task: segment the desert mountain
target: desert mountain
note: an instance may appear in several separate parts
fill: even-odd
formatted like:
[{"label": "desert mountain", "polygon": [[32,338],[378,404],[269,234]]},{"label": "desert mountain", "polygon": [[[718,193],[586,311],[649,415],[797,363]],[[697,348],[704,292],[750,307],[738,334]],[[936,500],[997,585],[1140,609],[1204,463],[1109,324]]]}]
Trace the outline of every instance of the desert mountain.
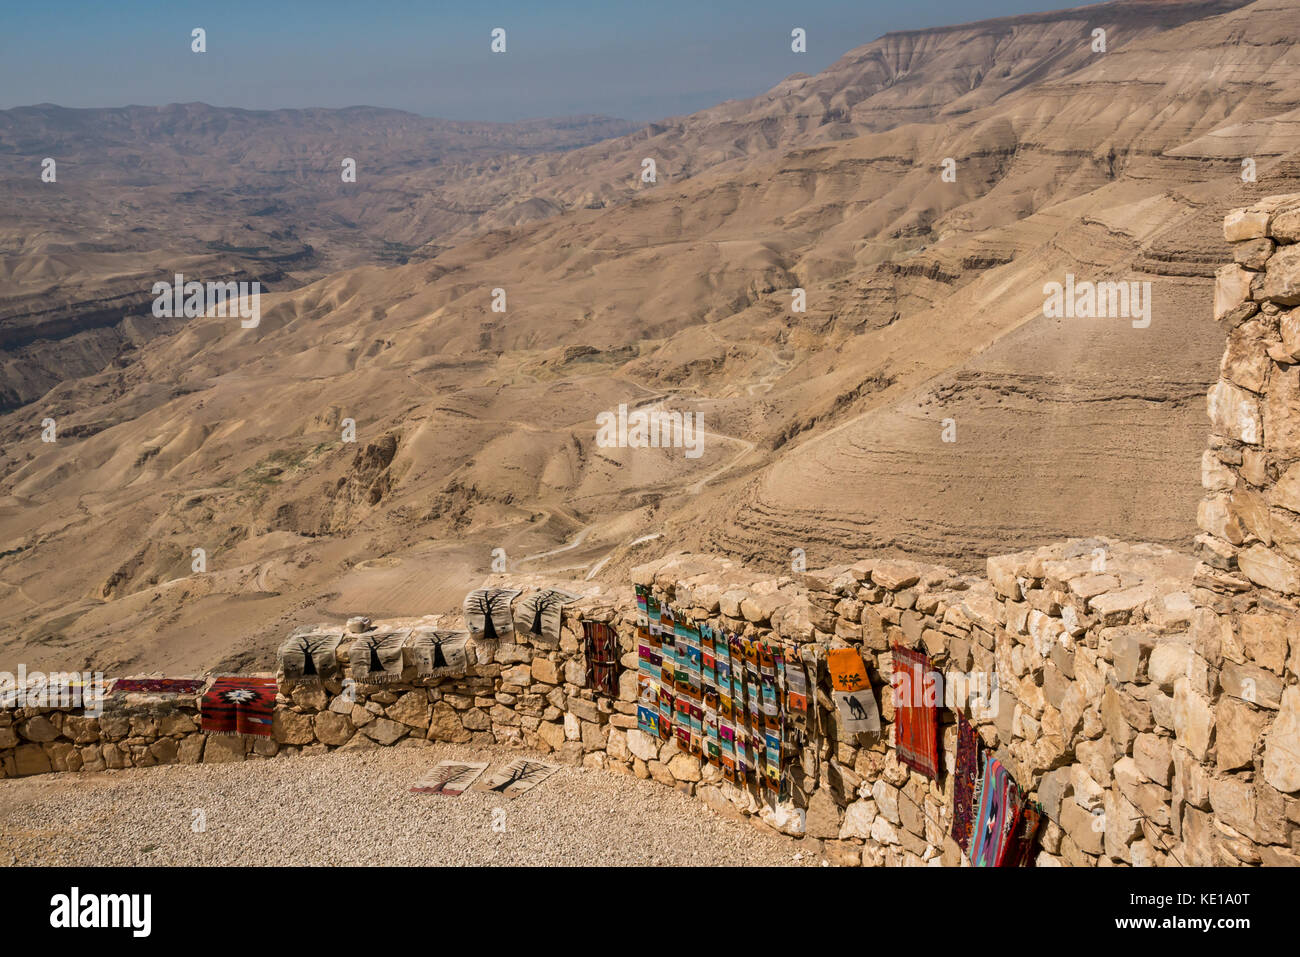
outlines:
[{"label": "desert mountain", "polygon": [[[1210,315],[1212,270],[1230,256],[1218,227],[1225,209],[1300,187],[1300,53],[1289,31],[1300,3],[1256,2],[1127,2],[883,37],[850,52],[817,77],[790,77],[768,93],[575,149],[471,166],[430,201],[498,196],[475,220],[440,229],[374,220],[373,232],[421,249],[400,266],[361,265],[264,298],[257,329],[220,317],[192,319],[142,341],[127,361],[68,379],[0,420],[0,574],[9,658],[44,664],[183,668],[261,661],[292,623],[362,612],[388,616],[453,610],[502,549],[511,569],[619,579],[629,565],[677,548],[716,551],[777,569],[803,548],[809,566],[883,550],[973,567],[989,554],[1088,532],[1190,547],[1205,431],[1204,398],[1224,342]],[[704,454],[597,445],[596,416],[621,406],[701,414]],[[1044,285],[1065,278],[1150,283],[1150,322],[1044,316]],[[640,182],[642,158],[656,158],[658,182]],[[41,442],[42,419],[57,421],[58,441]],[[807,312],[791,311],[793,288],[806,290]],[[356,444],[340,441],[345,419],[356,420]],[[1106,53],[1091,50],[1095,28],[1106,29]],[[505,313],[491,311],[496,288],[508,293]],[[194,548],[204,549],[206,572],[192,572]]]},{"label": "desert mountain", "polygon": [[[38,397],[61,379],[100,371],[153,337],[177,328],[150,315],[152,282],[176,271],[204,281],[257,280],[267,289],[288,290],[343,268],[376,263],[396,264],[427,255],[433,243],[482,229],[484,213],[510,206],[511,185],[488,187],[478,174],[496,172],[535,152],[568,150],[630,129],[626,122],[592,116],[505,124],[452,122],[376,108],[249,111],[183,103],[160,108],[68,109],[46,104],[0,112],[0,408],[13,408]],[[550,213],[526,201],[512,215],[517,221]],[[356,182],[343,182],[343,160],[355,161]],[[54,183],[42,180],[43,160],[54,159]]]}]

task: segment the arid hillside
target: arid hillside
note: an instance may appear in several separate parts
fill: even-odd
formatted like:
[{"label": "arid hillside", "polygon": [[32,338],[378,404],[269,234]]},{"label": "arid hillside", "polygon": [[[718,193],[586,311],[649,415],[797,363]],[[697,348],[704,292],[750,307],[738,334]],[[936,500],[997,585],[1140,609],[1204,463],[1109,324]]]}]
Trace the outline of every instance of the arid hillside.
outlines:
[{"label": "arid hillside", "polygon": [[[886,550],[973,568],[988,554],[1089,533],[1191,546],[1206,427],[1204,399],[1224,344],[1211,316],[1211,274],[1230,255],[1219,228],[1224,211],[1263,195],[1300,191],[1300,0],[1129,2],[883,37],[851,51],[817,77],[791,76],[768,93],[574,149],[487,162],[440,182],[413,171],[421,198],[357,196],[356,208],[410,207],[365,220],[367,233],[408,247],[406,264],[358,266],[264,298],[257,329],[217,316],[186,321],[0,417],[0,591],[6,627],[0,659],[61,666],[197,668],[262,661],[291,624],[358,613],[389,616],[451,611],[502,553],[510,571],[620,578],[629,565],[678,548],[720,552],[776,570],[802,548],[810,565]],[[702,415],[703,454],[597,445],[597,416],[623,405]],[[1150,284],[1150,319],[1045,317],[1044,284],[1067,279]],[[463,222],[420,220],[437,203],[479,211]],[[299,239],[327,249],[329,225]],[[57,442],[41,442],[44,418],[58,423]],[[656,160],[656,182],[641,181],[643,159]],[[356,420],[356,444],[342,441],[344,419]],[[205,549],[206,572],[192,572],[193,549]],[[807,311],[792,310],[794,289],[806,291]],[[494,289],[506,291],[506,311],[493,312]],[[1092,50],[1096,28],[1106,30],[1106,52]]]},{"label": "arid hillside", "polygon": [[[268,289],[284,291],[350,266],[401,263],[424,257],[454,236],[487,228],[483,214],[511,206],[510,185],[489,186],[494,174],[535,152],[572,149],[628,130],[632,124],[598,116],[506,124],[458,123],[375,108],[251,111],[178,103],[163,108],[69,109],[45,104],[0,112],[0,410],[36,399],[60,380],[130,361],[133,351],[149,339],[177,328],[150,315],[150,287],[157,278],[179,272],[207,281],[258,280]],[[526,202],[514,219],[540,218],[551,211]],[[355,163],[355,180],[345,182],[343,163]],[[52,183],[43,178],[46,158],[54,161]]]}]

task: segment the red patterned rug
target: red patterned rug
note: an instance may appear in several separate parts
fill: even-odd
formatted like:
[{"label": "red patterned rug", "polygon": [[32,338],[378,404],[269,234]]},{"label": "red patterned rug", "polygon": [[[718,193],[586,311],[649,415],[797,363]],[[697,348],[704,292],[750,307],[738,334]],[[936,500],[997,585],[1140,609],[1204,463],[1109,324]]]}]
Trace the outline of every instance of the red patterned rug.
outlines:
[{"label": "red patterned rug", "polygon": [[270,737],[277,692],[276,681],[272,678],[242,677],[230,676],[216,678],[212,686],[203,697],[200,708],[202,731],[212,734],[244,734]]},{"label": "red patterned rug", "polygon": [[112,682],[111,691],[115,693],[194,694],[202,690],[207,683],[207,679],[161,678],[147,678],[119,678]]},{"label": "red patterned rug", "polygon": [[904,764],[932,779],[938,774],[937,730],[938,722],[937,708],[938,688],[928,655],[894,643],[893,648],[893,679],[895,703],[895,745],[899,762]]}]

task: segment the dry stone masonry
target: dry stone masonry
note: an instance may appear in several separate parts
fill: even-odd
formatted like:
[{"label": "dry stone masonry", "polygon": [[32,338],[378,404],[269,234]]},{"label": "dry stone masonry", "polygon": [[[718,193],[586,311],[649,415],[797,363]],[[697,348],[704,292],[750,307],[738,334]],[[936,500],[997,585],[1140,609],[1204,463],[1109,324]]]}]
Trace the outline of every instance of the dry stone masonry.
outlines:
[{"label": "dry stone masonry", "polygon": [[[816,729],[790,769],[790,796],[782,802],[724,780],[720,769],[637,729],[637,609],[632,589],[493,575],[484,586],[521,589],[523,601],[539,587],[567,587],[582,597],[562,609],[558,643],[526,634],[475,649],[465,675],[421,679],[409,667],[397,682],[346,692],[341,682],[281,683],[271,738],[204,737],[195,696],[126,696],[97,718],[58,707],[0,711],[0,767],[5,775],[237,760],[437,741],[530,748],[563,762],[650,778],[819,847],[831,860],[850,865],[963,865],[966,860],[951,834],[956,712],[967,715],[986,745],[1045,812],[1035,862],[1040,866],[1296,865],[1300,860],[1300,343],[1300,199],[1276,197],[1227,216],[1224,229],[1236,259],[1218,273],[1213,314],[1228,332],[1220,375],[1207,400],[1212,430],[1202,463],[1204,491],[1193,554],[1106,539],[1079,539],[989,559],[983,577],[910,561],[878,558],[786,577],[762,577],[719,558],[677,554],[634,569],[633,580],[689,618],[746,638],[779,637],[822,663],[831,648],[856,648],[865,660],[884,728],[880,738],[841,734],[824,663],[810,688]],[[940,776],[933,781],[899,763],[894,752],[891,648],[923,648],[944,678]],[[622,657],[616,698],[588,688],[581,621],[602,620],[617,629]],[[422,620],[380,623],[386,628],[435,623]]]}]

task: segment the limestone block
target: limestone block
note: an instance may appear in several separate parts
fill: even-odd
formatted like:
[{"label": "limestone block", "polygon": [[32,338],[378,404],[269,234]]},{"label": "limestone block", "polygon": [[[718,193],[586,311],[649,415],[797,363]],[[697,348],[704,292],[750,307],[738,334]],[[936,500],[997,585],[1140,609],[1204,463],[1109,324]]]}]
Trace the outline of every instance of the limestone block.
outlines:
[{"label": "limestone block", "polygon": [[1223,265],[1216,270],[1214,296],[1214,315],[1216,322],[1221,320],[1250,299],[1251,284],[1255,274],[1234,263]]},{"label": "limestone block", "polygon": [[1094,815],[1074,801],[1066,801],[1062,806],[1060,824],[1072,844],[1085,854],[1100,855],[1104,849],[1105,817],[1101,814]]},{"label": "limestone block", "polygon": [[60,736],[60,732],[46,715],[39,714],[17,724],[17,729],[22,738],[28,741],[42,743],[54,741]]},{"label": "limestone block", "polygon": [[1300,305],[1300,246],[1291,245],[1279,249],[1269,260],[1262,290],[1262,297],[1276,303],[1284,305]]},{"label": "limestone block", "polygon": [[[202,763],[225,763],[243,761],[247,750],[246,743],[241,736],[221,735],[207,735],[205,745],[202,752]],[[104,762],[110,767],[116,766],[109,752],[109,745],[104,745]]]},{"label": "limestone block", "polygon": [[1300,365],[1279,365],[1274,368],[1269,377],[1268,391],[1264,401],[1262,422],[1268,450],[1273,456],[1285,459],[1300,457]]},{"label": "limestone block", "polygon": [[411,691],[404,694],[386,709],[387,716],[392,720],[421,731],[427,730],[430,719],[430,707],[427,695],[420,691]]},{"label": "limestone block", "polygon": [[1234,776],[1215,777],[1210,782],[1210,802],[1216,818],[1246,836],[1252,837],[1257,833],[1255,791],[1251,783],[1243,778]]},{"label": "limestone block", "polygon": [[1174,729],[1177,742],[1201,762],[1207,757],[1214,733],[1214,715],[1206,699],[1192,689],[1191,683],[1186,677],[1179,677],[1174,684]]},{"label": "limestone block", "polygon": [[1221,435],[1249,445],[1257,445],[1261,442],[1263,422],[1259,400],[1250,393],[1220,379],[1208,392],[1207,410],[1211,423]]},{"label": "limestone block", "polygon": [[1280,679],[1271,672],[1250,664],[1239,664],[1231,661],[1225,663],[1220,674],[1220,684],[1224,692],[1251,704],[1272,710],[1276,710],[1280,707],[1283,688]]},{"label": "limestone block", "polygon": [[1278,615],[1264,614],[1242,614],[1239,619],[1240,635],[1244,652],[1252,662],[1279,675],[1283,674],[1290,643],[1300,637],[1300,623],[1294,618],[1284,618]]},{"label": "limestone block", "polygon": [[348,716],[331,710],[319,711],[312,719],[313,730],[316,739],[325,744],[336,746],[344,744],[352,737],[356,730]]},{"label": "limestone block", "polygon": [[1172,743],[1169,738],[1150,733],[1141,733],[1134,738],[1133,760],[1140,772],[1147,778],[1164,787],[1168,787],[1172,778],[1173,763],[1172,758]]},{"label": "limestone block", "polygon": [[1265,781],[1279,791],[1289,793],[1300,791],[1300,687],[1293,685],[1288,687],[1282,695],[1281,709],[1265,739],[1263,770]]},{"label": "limestone block", "polygon": [[291,711],[282,707],[277,707],[274,712],[272,724],[272,736],[280,743],[295,745],[311,744],[314,739],[311,717]]},{"label": "limestone block", "polygon": [[1266,236],[1271,213],[1265,210],[1245,208],[1232,210],[1224,218],[1224,236],[1227,241],[1234,242],[1257,239]]}]

